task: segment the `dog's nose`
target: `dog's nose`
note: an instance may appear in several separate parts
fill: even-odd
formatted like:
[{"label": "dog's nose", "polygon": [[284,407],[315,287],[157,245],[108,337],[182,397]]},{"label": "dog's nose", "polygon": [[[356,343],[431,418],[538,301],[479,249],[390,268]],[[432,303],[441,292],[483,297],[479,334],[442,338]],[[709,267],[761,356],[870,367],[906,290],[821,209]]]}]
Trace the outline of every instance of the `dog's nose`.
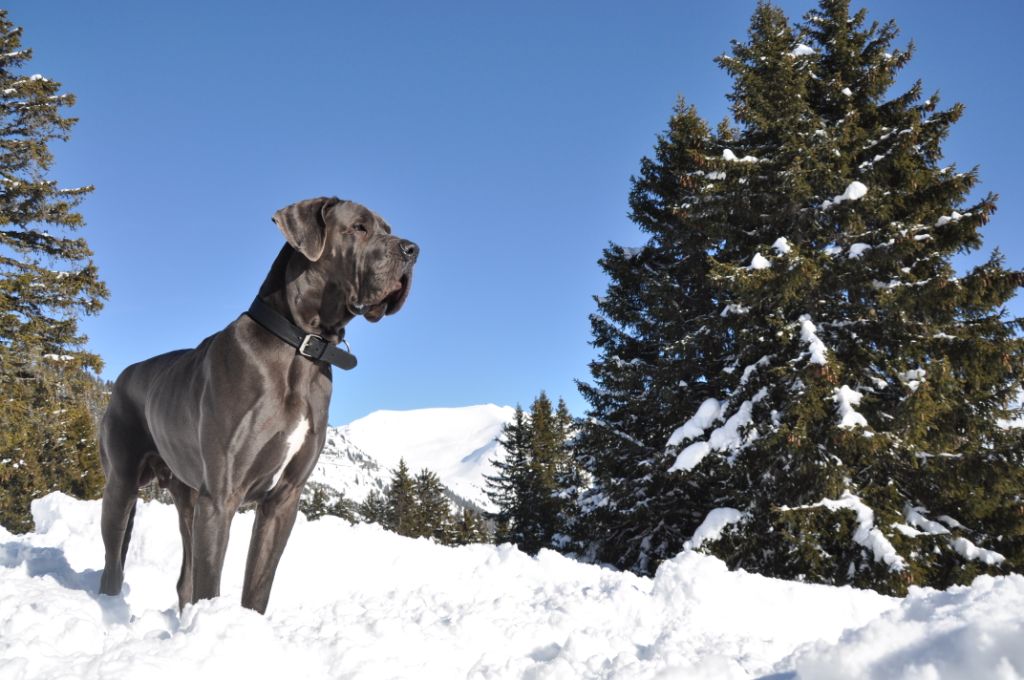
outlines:
[{"label": "dog's nose", "polygon": [[400,249],[403,255],[408,259],[413,261],[417,259],[419,251],[419,246],[414,242],[406,240],[402,240],[399,244]]}]

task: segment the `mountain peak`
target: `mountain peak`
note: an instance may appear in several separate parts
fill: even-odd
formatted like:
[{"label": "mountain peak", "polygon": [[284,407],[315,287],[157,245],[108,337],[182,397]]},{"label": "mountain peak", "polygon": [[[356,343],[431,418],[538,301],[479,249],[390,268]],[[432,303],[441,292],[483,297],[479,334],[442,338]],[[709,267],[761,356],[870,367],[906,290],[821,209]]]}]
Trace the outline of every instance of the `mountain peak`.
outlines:
[{"label": "mountain peak", "polygon": [[[484,492],[484,476],[495,472],[491,460],[506,453],[497,441],[504,425],[513,418],[514,407],[488,404],[461,407],[443,407],[406,410],[379,410],[345,425],[330,428],[322,456],[311,479],[331,486],[358,502],[373,488],[387,483],[391,471],[403,459],[414,474],[424,468],[432,470],[454,493],[485,509],[491,507]],[[367,461],[374,463],[376,482],[367,478],[372,475]]]}]

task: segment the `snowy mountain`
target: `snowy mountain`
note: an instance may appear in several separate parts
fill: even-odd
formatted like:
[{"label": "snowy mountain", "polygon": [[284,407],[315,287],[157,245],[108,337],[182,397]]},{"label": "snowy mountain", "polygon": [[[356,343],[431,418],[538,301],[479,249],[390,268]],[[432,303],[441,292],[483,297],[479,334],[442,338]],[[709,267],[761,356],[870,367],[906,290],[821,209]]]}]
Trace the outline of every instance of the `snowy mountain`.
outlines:
[{"label": "snowy mountain", "polygon": [[492,459],[505,453],[497,440],[503,426],[514,414],[514,408],[489,404],[456,408],[436,408],[402,411],[381,410],[343,426],[330,429],[323,452],[309,481],[322,483],[344,493],[348,498],[360,503],[373,488],[379,489],[388,483],[392,471],[403,457],[414,475],[425,467],[433,471],[454,494],[481,508],[491,509],[484,491],[484,475],[493,473]]},{"label": "snowy mountain", "polygon": [[390,469],[384,467],[374,458],[354,444],[337,428],[329,428],[323,450],[315,468],[308,481],[323,484],[343,493],[346,498],[360,504],[372,490],[380,491],[387,485],[390,477]]},{"label": "snowy mountain", "polygon": [[17,680],[52,678],[117,679],[329,678],[606,679],[622,680],[659,678],[797,680],[1024,678],[1024,576],[978,577],[971,586],[938,591],[913,587],[907,599],[884,597],[874,592],[784,581],[728,569],[716,558],[687,551],[662,564],[653,579],[577,562],[547,550],[532,558],[511,546],[475,545],[451,548],[328,517],[310,523],[300,515],[280,565],[266,618],[238,605],[253,512],[235,516],[224,571],[222,597],[177,611],[175,589],[181,554],[175,508],[155,502],[139,504],[126,564],[126,587],[119,597],[97,595],[103,553],[99,533],[100,501],[78,501],[56,492],[32,503],[36,532],[17,536],[0,529],[0,679]]}]

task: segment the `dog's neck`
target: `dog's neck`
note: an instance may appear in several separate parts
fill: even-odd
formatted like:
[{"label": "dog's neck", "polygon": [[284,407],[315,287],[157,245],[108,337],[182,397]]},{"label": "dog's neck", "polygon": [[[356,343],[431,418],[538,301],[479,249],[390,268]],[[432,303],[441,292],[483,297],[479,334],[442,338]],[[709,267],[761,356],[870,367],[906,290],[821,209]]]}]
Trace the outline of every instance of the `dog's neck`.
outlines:
[{"label": "dog's neck", "polygon": [[279,253],[261,287],[258,296],[264,302],[278,313],[305,332],[318,335],[333,345],[339,343],[344,336],[344,327],[354,317],[343,303],[339,309],[329,309],[330,303],[335,301],[290,298],[287,292],[289,288],[286,284],[290,275],[295,278],[294,270],[289,272],[289,264],[293,258],[303,258],[289,244],[285,244]]}]

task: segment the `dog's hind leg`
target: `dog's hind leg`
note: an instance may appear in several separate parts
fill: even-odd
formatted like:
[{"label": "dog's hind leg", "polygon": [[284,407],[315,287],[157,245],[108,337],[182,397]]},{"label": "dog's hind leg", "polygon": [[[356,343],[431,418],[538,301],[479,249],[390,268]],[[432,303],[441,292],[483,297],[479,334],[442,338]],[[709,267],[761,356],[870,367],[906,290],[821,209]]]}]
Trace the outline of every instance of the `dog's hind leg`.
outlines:
[{"label": "dog's hind leg", "polygon": [[99,592],[109,595],[119,595],[123,584],[125,561],[134,520],[138,490],[147,468],[146,460],[153,448],[151,440],[131,418],[125,417],[124,401],[115,389],[102,424],[100,438],[100,456],[106,479],[103,495],[101,515],[101,531],[105,553],[105,564]]},{"label": "dog's hind leg", "polygon": [[179,609],[183,609],[185,605],[192,601],[193,585],[192,557],[193,523],[195,509],[196,495],[195,491],[173,476],[167,483],[166,487],[173,497],[179,519],[179,528],[182,540],[182,564],[177,586]]},{"label": "dog's hind leg", "polygon": [[100,586],[100,592],[107,595],[118,595],[122,588],[124,577],[124,561],[127,554],[128,540],[132,527],[138,491],[136,480],[125,480],[116,475],[108,475],[103,495],[101,518],[101,530],[105,551],[105,564]]}]

